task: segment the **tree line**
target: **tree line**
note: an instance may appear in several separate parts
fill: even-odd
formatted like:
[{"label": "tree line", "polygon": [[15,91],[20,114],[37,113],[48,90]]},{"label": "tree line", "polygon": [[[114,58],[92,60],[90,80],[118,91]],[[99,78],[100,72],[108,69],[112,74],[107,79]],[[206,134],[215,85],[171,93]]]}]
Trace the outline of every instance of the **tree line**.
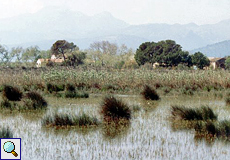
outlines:
[{"label": "tree line", "polygon": [[[210,62],[208,58],[204,54],[200,52],[190,55],[188,51],[183,51],[181,46],[172,40],[168,40],[156,42],[146,42],[141,44],[135,53],[132,49],[123,44],[124,45],[119,46],[115,43],[111,43],[107,41],[93,42],[95,43],[90,44],[89,48],[83,51],[79,49],[79,47],[72,42],[69,42],[65,40],[57,40],[51,47],[49,50],[40,50],[38,46],[33,46],[26,48],[18,47],[8,50],[6,46],[0,45],[0,63],[5,64],[11,62],[21,63],[28,62],[36,62],[40,58],[49,59],[53,53],[56,57],[60,57],[64,59],[63,65],[71,66],[75,66],[83,64],[86,62],[87,64],[99,66],[109,66],[120,69],[123,68],[136,68],[143,65],[147,63],[153,64],[156,63],[163,67],[175,67],[181,64],[190,67],[194,65],[201,69],[207,66],[209,66]],[[50,66],[55,65],[50,62],[49,64]]]}]

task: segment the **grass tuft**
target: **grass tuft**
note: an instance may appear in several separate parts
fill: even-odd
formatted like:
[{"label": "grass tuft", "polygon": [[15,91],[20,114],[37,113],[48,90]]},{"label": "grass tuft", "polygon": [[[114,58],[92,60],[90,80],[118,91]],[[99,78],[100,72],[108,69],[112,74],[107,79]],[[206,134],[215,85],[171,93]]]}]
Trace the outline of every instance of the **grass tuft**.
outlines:
[{"label": "grass tuft", "polygon": [[16,87],[15,87],[8,85],[4,85],[3,91],[2,91],[3,93],[2,94],[4,99],[7,99],[11,101],[20,101],[22,97],[23,93]]},{"label": "grass tuft", "polygon": [[0,138],[13,138],[13,134],[10,130],[9,128],[5,128],[5,127],[1,129],[0,132]]},{"label": "grass tuft", "polygon": [[27,109],[42,109],[47,108],[47,102],[39,93],[32,91],[27,93],[26,92],[24,103],[24,107]]},{"label": "grass tuft", "polygon": [[125,119],[128,120],[131,118],[131,111],[129,107],[124,103],[120,100],[119,100],[112,96],[108,96],[106,97],[105,97],[102,104],[102,108],[101,113],[103,114],[104,118],[104,120],[108,121],[115,120]]},{"label": "grass tuft", "polygon": [[210,110],[210,108],[206,106],[202,106],[201,108],[195,109],[190,108],[186,108],[183,106],[172,106],[172,110],[171,112],[173,116],[174,119],[189,120],[215,120],[217,119],[217,115],[214,114],[212,110],[211,108]]},{"label": "grass tuft", "polygon": [[97,118],[88,116],[84,112],[83,114],[79,116],[66,114],[57,114],[57,113],[53,115],[55,116],[49,116],[45,117],[42,121],[42,124],[45,126],[80,126],[78,127],[84,126],[88,126],[99,125],[99,122]]},{"label": "grass tuft", "polygon": [[225,102],[227,106],[230,106],[230,97],[226,97],[228,98],[225,98]]},{"label": "grass tuft", "polygon": [[141,93],[146,100],[160,100],[160,98],[156,91],[149,86],[147,84],[144,88],[144,89]]}]

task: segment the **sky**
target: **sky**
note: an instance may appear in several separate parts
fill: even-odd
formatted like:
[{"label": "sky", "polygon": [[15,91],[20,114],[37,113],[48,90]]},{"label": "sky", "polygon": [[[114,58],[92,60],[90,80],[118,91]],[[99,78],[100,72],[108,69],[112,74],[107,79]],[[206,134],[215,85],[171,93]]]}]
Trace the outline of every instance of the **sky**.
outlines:
[{"label": "sky", "polygon": [[30,13],[34,13],[45,7],[51,6],[55,6],[64,7],[70,9],[74,11],[79,11],[85,14],[91,16],[100,13],[104,11],[110,12],[113,16],[126,22],[130,24],[162,23],[173,24],[178,23],[180,24],[195,23],[199,25],[206,24],[212,24],[217,23],[222,20],[230,19],[230,0],[0,0],[0,18],[6,18],[16,16],[21,14]]}]

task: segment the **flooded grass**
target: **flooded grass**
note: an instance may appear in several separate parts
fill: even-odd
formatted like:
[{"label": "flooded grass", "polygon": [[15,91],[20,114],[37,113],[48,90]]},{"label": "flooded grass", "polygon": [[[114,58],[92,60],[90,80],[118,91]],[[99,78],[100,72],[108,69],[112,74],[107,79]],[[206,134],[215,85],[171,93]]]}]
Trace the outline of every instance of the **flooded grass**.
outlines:
[{"label": "flooded grass", "polygon": [[[88,129],[69,128],[65,129],[57,129],[43,127],[41,122],[45,114],[41,112],[31,113],[31,117],[23,113],[16,113],[18,114],[8,113],[0,114],[1,126],[9,126],[15,138],[22,138],[22,159],[26,160],[49,159],[78,159],[82,160],[89,159],[157,159],[161,160],[170,159],[189,159],[193,160],[200,159],[221,159],[219,160],[229,159],[230,154],[229,149],[229,144],[226,144],[221,141],[215,141],[211,146],[204,141],[194,141],[195,130],[186,130],[174,131],[171,127],[171,105],[189,106],[192,108],[200,108],[200,106],[209,106],[218,116],[218,120],[221,121],[230,118],[230,112],[223,99],[215,99],[211,96],[205,96],[201,97],[193,95],[193,97],[189,96],[173,96],[162,97],[158,104],[154,106],[148,102],[143,101],[142,96],[115,96],[122,99],[123,102],[132,107],[133,105],[138,104],[141,110],[132,114],[132,119],[127,123],[123,122],[119,123],[102,123],[100,127]],[[49,105],[45,115],[56,112],[61,113],[69,113],[79,115],[84,113],[93,117],[97,117],[100,121],[104,119],[100,113],[102,100],[104,96],[92,96],[87,99],[70,99],[51,97],[45,97]],[[144,110],[145,104],[149,104],[148,108],[154,109]],[[29,148],[30,153],[27,152]]]}]

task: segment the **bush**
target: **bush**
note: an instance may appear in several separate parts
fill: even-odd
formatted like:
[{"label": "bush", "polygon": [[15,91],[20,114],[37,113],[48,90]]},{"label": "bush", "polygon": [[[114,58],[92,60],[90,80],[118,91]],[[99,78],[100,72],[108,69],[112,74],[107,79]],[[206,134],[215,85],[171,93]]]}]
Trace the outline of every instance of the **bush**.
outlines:
[{"label": "bush", "polygon": [[88,98],[89,96],[89,94],[85,92],[81,93],[76,92],[66,91],[65,94],[65,98]]},{"label": "bush", "polygon": [[3,98],[6,99],[10,100],[11,101],[20,101],[22,97],[23,94],[22,93],[17,87],[14,87],[9,85],[5,85],[2,92],[3,92]]},{"label": "bush", "polygon": [[146,100],[160,100],[160,98],[156,91],[147,85],[144,87],[144,89],[141,93]]},{"label": "bush", "polygon": [[171,112],[174,118],[174,119],[178,118],[182,120],[215,120],[217,119],[217,115],[214,114],[212,110],[212,109],[208,108],[210,107],[202,106],[201,108],[195,109],[190,108],[186,108],[183,106],[172,106],[172,110]]},{"label": "bush", "polygon": [[31,91],[31,92],[26,93],[25,98],[24,104],[27,110],[28,109],[42,109],[47,107],[47,103],[46,101],[39,93]]},{"label": "bush", "polygon": [[84,113],[80,116],[78,116],[74,115],[74,116],[66,114],[57,114],[57,113],[52,117],[53,116],[49,116],[45,117],[42,121],[42,124],[46,126],[80,126],[86,126],[99,125],[99,121],[95,117],[91,117],[87,115]]},{"label": "bush", "polygon": [[2,128],[0,131],[0,138],[13,138],[13,133],[8,129],[10,128]]},{"label": "bush", "polygon": [[102,108],[101,113],[103,114],[104,118],[104,120],[109,120],[107,121],[114,120],[124,119],[129,120],[131,117],[131,111],[127,105],[120,100],[117,100],[115,97],[111,96],[107,96],[109,97],[105,97],[102,104]]},{"label": "bush", "polygon": [[14,108],[15,104],[14,104],[8,100],[3,100],[0,105],[1,108],[9,109],[12,110]]},{"label": "bush", "polygon": [[47,91],[51,93],[55,92],[64,91],[65,85],[64,84],[54,85],[56,84],[47,83],[46,87],[47,85]]},{"label": "bush", "polygon": [[228,105],[230,105],[230,97],[228,97],[225,99],[226,105],[230,106]]},{"label": "bush", "polygon": [[76,90],[75,91],[75,86],[73,84],[69,84],[69,82],[66,86],[66,91],[75,92]]}]

